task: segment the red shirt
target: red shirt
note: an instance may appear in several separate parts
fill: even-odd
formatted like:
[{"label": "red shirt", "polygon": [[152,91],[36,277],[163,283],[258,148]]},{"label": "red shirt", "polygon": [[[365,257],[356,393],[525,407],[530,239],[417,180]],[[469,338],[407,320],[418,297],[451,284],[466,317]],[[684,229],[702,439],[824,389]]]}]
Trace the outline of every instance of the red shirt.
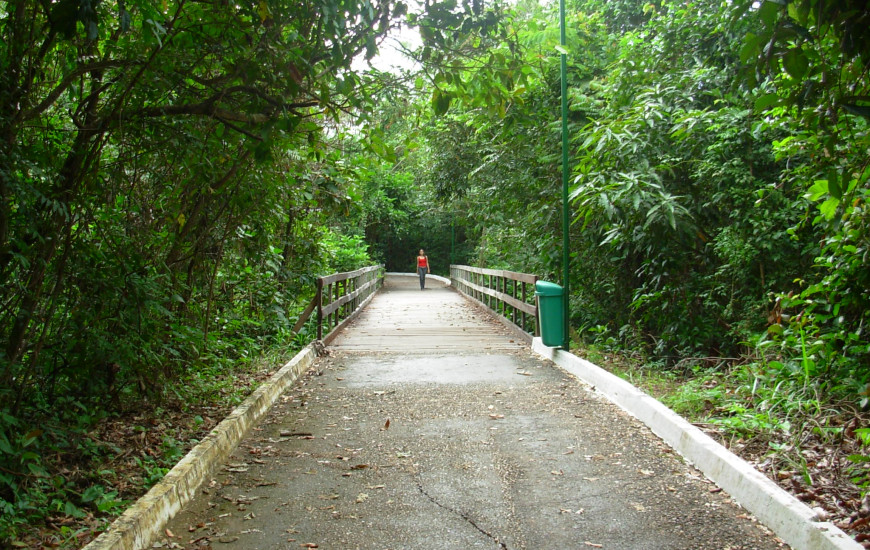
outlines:
[{"label": "red shirt", "polygon": [[417,258],[418,264],[418,268],[420,267],[424,267],[428,269],[428,257],[426,256],[418,256]]}]

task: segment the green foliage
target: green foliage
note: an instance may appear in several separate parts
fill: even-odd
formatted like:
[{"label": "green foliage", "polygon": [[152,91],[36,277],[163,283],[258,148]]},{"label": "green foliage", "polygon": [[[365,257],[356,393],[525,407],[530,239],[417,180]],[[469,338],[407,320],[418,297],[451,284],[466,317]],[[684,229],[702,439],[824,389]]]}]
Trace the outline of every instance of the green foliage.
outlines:
[{"label": "green foliage", "polygon": [[[397,152],[397,164],[393,165],[361,152],[354,159],[356,181],[349,191],[354,199],[345,217],[334,222],[335,230],[342,234],[364,236],[365,245],[370,247],[371,262],[383,263],[387,271],[410,272],[416,269],[416,253],[421,247],[426,250],[434,274],[447,275],[450,263],[464,263],[470,252],[465,217],[461,211],[439,199],[440,191],[428,183],[428,148],[416,143],[422,134],[406,117],[413,112],[408,106],[397,106],[389,94],[384,97],[380,111],[367,114],[370,124],[385,128],[379,135],[383,147]],[[337,247],[346,251],[362,250],[363,242],[349,241],[346,245]]]},{"label": "green foliage", "polygon": [[[737,355],[753,351],[744,344],[781,322],[782,308],[805,325],[802,338],[785,338],[780,352],[807,366],[815,361],[814,377],[848,382],[830,387],[858,387],[867,382],[866,301],[866,154],[866,122],[860,114],[865,82],[866,41],[851,17],[867,17],[863,6],[834,7],[816,2],[761,4],[602,2],[587,0],[568,11],[570,129],[573,147],[572,305],[573,321],[583,335],[604,341],[591,327],[607,327],[608,336],[672,364],[689,355]],[[460,23],[473,16],[458,9],[438,16],[440,34],[424,35],[424,50],[439,44],[487,44],[486,49],[447,49],[434,58],[420,55],[430,72],[434,115],[424,127],[425,147],[416,155],[421,168],[417,178],[465,212],[478,244],[476,264],[536,272],[545,277],[558,273],[557,130],[557,68],[555,16],[540,7],[521,3],[515,10],[497,11],[486,30]],[[837,80],[824,80],[824,66],[838,67]],[[514,78],[515,88],[501,88],[507,73]],[[808,215],[812,202],[818,203],[818,215]]]},{"label": "green foliage", "polygon": [[368,246],[360,236],[339,235],[328,231],[322,242],[324,252],[327,256],[327,265],[323,274],[353,271],[373,264],[368,252]]},{"label": "green foliage", "polygon": [[[767,295],[800,271],[802,251],[777,224],[794,224],[800,215],[792,210],[797,193],[776,187],[777,164],[764,139],[776,132],[764,135],[747,106],[747,91],[732,87],[738,67],[727,63],[736,58],[734,42],[741,26],[728,27],[726,11],[711,5],[702,10],[689,10],[677,5],[664,4],[647,14],[648,20],[623,37],[611,72],[595,81],[582,95],[598,99],[585,101],[600,105],[597,118],[576,134],[577,159],[572,197],[583,232],[577,257],[594,258],[574,287],[591,301],[607,307],[587,309],[577,321],[586,326],[605,324],[633,327],[631,332],[643,335],[653,354],[675,361],[685,354],[730,354],[751,332],[764,326]],[[775,189],[761,209],[757,203],[759,189]]]},{"label": "green foliage", "polygon": [[[0,356],[0,430],[2,441],[0,492],[4,510],[0,542],[14,535],[22,521],[37,524],[42,517],[89,508],[109,514],[114,508],[111,488],[78,499],[81,488],[53,481],[54,460],[80,460],[86,464],[102,451],[86,443],[84,420],[139,403],[184,397],[202,398],[226,390],[225,379],[273,346],[300,343],[290,329],[314,292],[313,279],[330,264],[321,250],[327,221],[347,210],[354,174],[343,162],[342,144],[354,115],[370,100],[371,79],[350,69],[352,60],[374,56],[378,39],[407,11],[402,2],[245,2],[239,4],[62,1],[49,4],[26,0],[0,4]],[[325,246],[349,252],[337,261],[351,264],[366,256],[358,242],[341,242],[339,235]],[[147,464],[149,484],[178,456],[170,441],[159,464]],[[217,377],[186,393],[179,381],[201,382]],[[32,437],[21,426],[50,426]]]},{"label": "green foliage", "polygon": [[[46,456],[66,454],[73,455],[85,460],[95,457],[103,451],[89,441],[86,433],[98,419],[91,416],[82,404],[70,399],[65,404],[75,411],[76,422],[59,418],[56,425],[47,425],[43,428],[26,428],[25,422],[6,413],[0,413],[0,464],[4,465],[0,473],[0,508],[3,512],[0,522],[0,536],[12,541],[30,524],[41,521],[45,514],[62,515],[83,518],[88,513],[116,513],[128,504],[118,498],[118,492],[99,484],[91,485],[83,491],[63,473],[56,472]],[[74,428],[63,428],[62,424],[72,426],[78,423]],[[94,473],[94,482],[100,474]]]},{"label": "green foliage", "polygon": [[[0,539],[14,537],[25,523],[56,514],[111,513],[121,504],[109,484],[77,485],[54,474],[46,457],[76,455],[85,462],[107,452],[82,435],[103,415],[140,400],[239,401],[230,378],[278,346],[302,346],[312,331],[291,332],[318,275],[380,262],[390,271],[413,271],[416,250],[426,248],[436,273],[445,274],[450,263],[472,263],[553,277],[560,272],[559,149],[559,36],[555,5],[428,2],[405,20],[421,32],[417,75],[359,74],[350,61],[374,56],[379,38],[407,14],[403,2],[252,2],[237,4],[61,1],[47,4],[24,0],[0,6],[0,357]],[[751,360],[727,374],[740,389],[727,394],[717,382],[723,368],[703,370],[669,402],[684,413],[716,415],[728,432],[788,431],[825,407],[824,394],[866,396],[870,380],[868,225],[870,117],[868,8],[857,0],[842,2],[576,0],[568,11],[568,82],[571,159],[571,302],[573,328],[602,355],[627,346],[647,358],[664,386],[687,356],[748,356]],[[140,457],[143,485],[156,483],[182,450],[169,435],[157,456]],[[864,459],[857,456],[855,479],[865,480]]]},{"label": "green foliage", "polygon": [[[860,2],[831,3],[810,0],[780,5],[769,1],[762,4],[756,13],[763,25],[755,32],[745,34],[741,58],[755,65],[745,78],[755,86],[764,76],[769,81],[754,108],[766,114],[765,124],[788,129],[788,136],[774,143],[776,154],[789,163],[782,177],[795,185],[814,208],[808,208],[793,233],[812,231],[816,239],[813,270],[796,278],[797,287],[781,291],[782,314],[769,329],[786,357],[799,362],[805,373],[861,391],[870,378],[870,343],[865,332],[870,304],[867,245],[870,235],[866,203],[870,194],[870,167],[866,153],[870,138],[866,105],[870,86],[866,70],[870,54],[870,34],[865,23],[870,15],[866,5]],[[737,13],[744,14],[753,10],[741,2],[733,7]]]}]

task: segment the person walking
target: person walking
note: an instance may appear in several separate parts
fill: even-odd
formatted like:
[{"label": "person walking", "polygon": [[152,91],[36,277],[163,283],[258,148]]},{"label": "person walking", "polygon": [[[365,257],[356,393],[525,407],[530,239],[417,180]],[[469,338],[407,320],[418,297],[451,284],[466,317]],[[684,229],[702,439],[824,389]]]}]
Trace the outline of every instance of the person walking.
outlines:
[{"label": "person walking", "polygon": [[419,276],[420,282],[420,287],[421,291],[424,290],[425,284],[425,279],[426,275],[430,272],[428,257],[423,249],[420,249],[417,258],[417,271]]}]

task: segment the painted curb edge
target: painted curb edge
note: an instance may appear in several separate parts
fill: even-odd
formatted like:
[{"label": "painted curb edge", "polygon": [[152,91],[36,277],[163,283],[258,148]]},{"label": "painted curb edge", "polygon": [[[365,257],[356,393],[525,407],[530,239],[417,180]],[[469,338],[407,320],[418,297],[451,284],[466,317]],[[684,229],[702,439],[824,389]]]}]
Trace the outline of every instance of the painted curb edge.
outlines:
[{"label": "painted curb edge", "polygon": [[730,495],[795,550],[862,550],[862,546],[830,522],[821,522],[813,510],[769,479],[744,460],[738,457],[672,410],[626,381],[588,361],[564,351],[544,346],[540,338],[534,338],[532,350],[589,384],[615,404],[645,424],[658,436]]},{"label": "painted curb edge", "polygon": [[[445,277],[432,274],[427,274],[427,278],[430,278],[436,280],[445,284],[448,286],[452,286],[452,283],[450,279]],[[410,277],[418,277],[418,273],[392,272],[386,272],[385,275],[395,276]]]},{"label": "painted curb edge", "polygon": [[310,367],[317,355],[313,344],[309,344],[295,356],[268,380],[260,386],[226,417],[155,485],[111,524],[107,530],[86,546],[82,550],[141,550],[150,546],[153,539],[173,516],[192,499],[196,491],[217,465],[223,463],[250,428],[267,412],[282,393],[290,386]]}]

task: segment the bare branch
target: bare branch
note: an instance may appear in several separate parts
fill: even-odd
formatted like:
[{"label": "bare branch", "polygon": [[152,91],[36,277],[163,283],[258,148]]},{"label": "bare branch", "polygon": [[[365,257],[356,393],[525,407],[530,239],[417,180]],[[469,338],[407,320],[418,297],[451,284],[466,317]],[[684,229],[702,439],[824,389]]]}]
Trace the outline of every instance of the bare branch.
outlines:
[{"label": "bare branch", "polygon": [[77,78],[90,72],[126,66],[130,64],[128,61],[103,61],[99,62],[80,66],[66,75],[56,87],[35,107],[26,111],[20,119],[27,120],[37,116],[47,110],[73,82]]}]

